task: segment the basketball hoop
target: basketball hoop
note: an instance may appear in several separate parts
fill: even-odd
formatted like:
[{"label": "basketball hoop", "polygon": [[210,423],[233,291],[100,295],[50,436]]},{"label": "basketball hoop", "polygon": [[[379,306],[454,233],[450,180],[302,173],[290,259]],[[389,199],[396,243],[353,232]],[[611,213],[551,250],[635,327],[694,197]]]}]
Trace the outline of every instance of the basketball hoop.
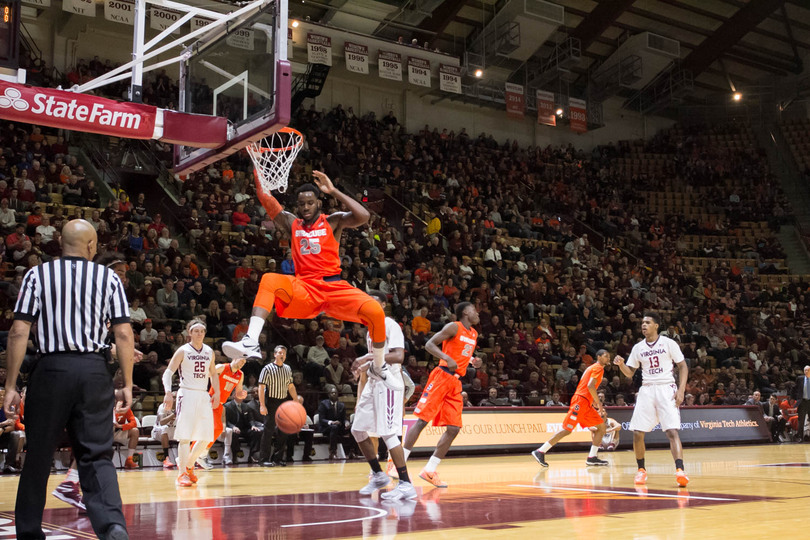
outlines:
[{"label": "basketball hoop", "polygon": [[303,135],[293,128],[285,127],[261,140],[249,144],[246,148],[255,166],[254,171],[263,190],[269,194],[275,190],[284,193],[287,188],[289,174],[292,164],[303,144]]}]

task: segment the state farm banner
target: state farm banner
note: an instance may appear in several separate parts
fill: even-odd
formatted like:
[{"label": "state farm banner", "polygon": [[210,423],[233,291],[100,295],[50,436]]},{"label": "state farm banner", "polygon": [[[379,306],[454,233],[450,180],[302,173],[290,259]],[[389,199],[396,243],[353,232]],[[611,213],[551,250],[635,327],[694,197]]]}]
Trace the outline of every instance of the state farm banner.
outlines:
[{"label": "state farm banner", "polygon": [[370,73],[369,64],[369,58],[368,47],[365,45],[357,44],[346,41],[344,45],[344,50],[346,67],[348,71],[366,75]]},{"label": "state farm banner", "polygon": [[154,106],[125,102],[120,102],[90,95],[45,88],[27,86],[4,81],[0,81],[0,118],[14,121],[79,131],[98,133],[122,138],[151,139],[155,133],[156,118],[158,109]]},{"label": "state farm banner", "polygon": [[[181,18],[181,13],[161,8],[152,7],[150,11],[150,27],[153,29],[162,31],[168,28],[178,20]],[[179,33],[181,29],[177,28],[173,33]]]},{"label": "state farm banner", "polygon": [[308,57],[308,63],[314,63],[323,64],[328,66],[332,66],[332,52],[331,37],[308,33],[307,35]]},{"label": "state farm banner", "polygon": [[459,67],[440,64],[439,68],[440,90],[447,92],[459,94],[462,94],[461,77],[461,68]]},{"label": "state farm banner", "polygon": [[96,5],[94,0],[63,0],[62,7],[63,10],[71,13],[91,17],[96,17]]},{"label": "state farm banner", "polygon": [[40,7],[50,7],[51,5],[51,0],[22,0],[22,3],[33,5]]},{"label": "state farm banner", "polygon": [[587,116],[586,101],[575,98],[569,98],[569,108],[570,130],[579,133],[583,133],[587,132]]},{"label": "state farm banner", "polygon": [[524,117],[525,108],[524,91],[524,86],[506,82],[505,85],[505,91],[506,111],[508,116],[513,118],[520,119]]},{"label": "state farm banner", "polygon": [[556,126],[556,118],[554,102],[555,97],[553,92],[538,90],[536,92],[537,114],[538,114],[537,123],[552,126]]},{"label": "state farm banner", "polygon": [[226,38],[226,42],[229,46],[245,50],[254,50],[254,30],[246,28],[240,28],[233,32]]},{"label": "state farm banner", "polygon": [[128,0],[106,0],[104,4],[104,18],[109,21],[117,22],[130,25],[134,25],[135,13],[135,3]]},{"label": "state farm banner", "polygon": [[379,50],[378,55],[378,65],[379,77],[385,79],[397,81],[402,81],[402,64],[400,54],[387,51]]},{"label": "state farm banner", "polygon": [[424,87],[431,87],[431,82],[430,61],[425,59],[413,57],[408,57],[408,78],[410,83],[416,85]]}]

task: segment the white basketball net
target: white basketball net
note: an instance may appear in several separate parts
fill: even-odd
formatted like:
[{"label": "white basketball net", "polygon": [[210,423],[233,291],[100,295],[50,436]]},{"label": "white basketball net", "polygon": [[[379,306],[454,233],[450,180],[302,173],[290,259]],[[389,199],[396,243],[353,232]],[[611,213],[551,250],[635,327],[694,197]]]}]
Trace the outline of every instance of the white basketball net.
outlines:
[{"label": "white basketball net", "polygon": [[260,140],[249,144],[246,148],[255,166],[255,173],[263,190],[268,194],[276,190],[283,193],[287,190],[289,174],[292,164],[303,144],[303,136],[297,130],[286,127]]}]

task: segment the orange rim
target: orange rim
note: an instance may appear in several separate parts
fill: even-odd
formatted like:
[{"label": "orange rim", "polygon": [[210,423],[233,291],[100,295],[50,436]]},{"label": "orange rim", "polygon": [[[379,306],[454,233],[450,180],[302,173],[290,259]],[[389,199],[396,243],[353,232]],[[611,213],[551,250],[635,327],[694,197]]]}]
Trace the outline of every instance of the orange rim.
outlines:
[{"label": "orange rim", "polygon": [[283,152],[287,152],[300,147],[303,143],[303,135],[298,131],[293,128],[285,127],[280,129],[277,133],[286,133],[292,135],[297,135],[298,139],[296,143],[292,145],[284,147],[267,147],[255,146],[252,148],[260,153],[272,152],[274,153]]}]

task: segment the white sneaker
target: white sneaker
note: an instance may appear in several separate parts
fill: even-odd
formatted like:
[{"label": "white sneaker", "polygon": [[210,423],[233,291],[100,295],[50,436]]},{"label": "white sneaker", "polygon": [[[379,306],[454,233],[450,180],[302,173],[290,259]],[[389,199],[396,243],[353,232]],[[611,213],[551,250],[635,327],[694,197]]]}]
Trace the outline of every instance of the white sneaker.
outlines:
[{"label": "white sneaker", "polygon": [[257,358],[261,358],[261,354],[259,344],[246,335],[240,342],[225,341],[222,345],[222,351],[228,358],[235,359],[248,358],[246,359]]},{"label": "white sneaker", "polygon": [[377,490],[384,488],[390,483],[390,479],[385,472],[380,472],[374,474],[367,485],[359,490],[360,495],[371,495]]},{"label": "white sneaker", "polygon": [[394,489],[381,494],[380,497],[386,500],[413,499],[418,496],[414,486],[408,482],[400,481]]},{"label": "white sneaker", "polygon": [[196,462],[199,466],[206,470],[210,470],[213,469],[213,465],[210,464],[207,459],[203,457],[199,457]]}]

